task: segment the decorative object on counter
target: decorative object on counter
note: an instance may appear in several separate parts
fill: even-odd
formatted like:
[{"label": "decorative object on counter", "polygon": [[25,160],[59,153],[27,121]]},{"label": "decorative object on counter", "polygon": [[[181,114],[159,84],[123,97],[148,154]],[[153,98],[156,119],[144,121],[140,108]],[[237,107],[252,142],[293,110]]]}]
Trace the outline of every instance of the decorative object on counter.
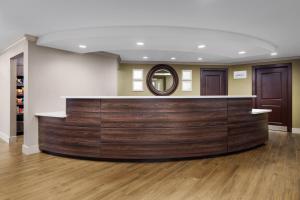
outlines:
[{"label": "decorative object on counter", "polygon": [[178,86],[178,81],[179,79],[177,73],[171,66],[162,64],[161,64],[154,66],[149,72],[147,76],[147,84],[148,88],[154,95],[161,96],[166,96],[170,95],[175,92]]}]

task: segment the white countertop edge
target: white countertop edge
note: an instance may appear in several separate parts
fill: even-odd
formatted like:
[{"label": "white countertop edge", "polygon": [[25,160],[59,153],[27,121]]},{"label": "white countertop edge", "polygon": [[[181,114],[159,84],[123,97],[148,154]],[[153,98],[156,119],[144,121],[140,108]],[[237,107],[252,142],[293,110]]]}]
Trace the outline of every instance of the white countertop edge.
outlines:
[{"label": "white countertop edge", "polygon": [[252,114],[260,114],[269,113],[273,111],[269,109],[268,109],[252,109]]},{"label": "white countertop edge", "polygon": [[67,117],[66,112],[62,111],[57,111],[59,112],[54,112],[40,113],[36,113],[35,116],[40,117],[52,117],[61,118],[65,118]]},{"label": "white countertop edge", "polygon": [[69,99],[204,99],[217,98],[215,99],[224,98],[256,98],[256,96],[255,95],[249,96],[239,96],[231,95],[229,96],[63,96],[60,98]]}]

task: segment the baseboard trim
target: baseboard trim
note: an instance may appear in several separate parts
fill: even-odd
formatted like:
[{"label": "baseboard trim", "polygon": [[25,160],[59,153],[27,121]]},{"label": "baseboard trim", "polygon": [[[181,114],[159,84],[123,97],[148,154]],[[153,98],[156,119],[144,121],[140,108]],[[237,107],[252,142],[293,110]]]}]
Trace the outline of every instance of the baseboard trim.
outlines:
[{"label": "baseboard trim", "polygon": [[22,146],[22,151],[25,155],[29,155],[38,153],[40,152],[39,147],[38,145],[34,145],[28,146],[24,144]]},{"label": "baseboard trim", "polygon": [[[268,126],[269,130],[276,131],[280,131],[287,132],[287,127],[285,126],[280,126],[270,125]],[[295,134],[300,134],[300,128],[292,128],[292,133]]]},{"label": "baseboard trim", "polygon": [[272,125],[267,126],[269,127],[269,130],[278,131],[288,132],[287,131],[287,127],[285,126],[280,126]]},{"label": "baseboard trim", "polygon": [[10,143],[10,137],[6,134],[4,132],[0,132],[0,139],[1,139],[7,143]]},{"label": "baseboard trim", "polygon": [[17,136],[11,136],[9,139],[9,143],[15,143],[17,140]]},{"label": "baseboard trim", "polygon": [[296,134],[300,134],[300,128],[292,128],[292,133]]}]

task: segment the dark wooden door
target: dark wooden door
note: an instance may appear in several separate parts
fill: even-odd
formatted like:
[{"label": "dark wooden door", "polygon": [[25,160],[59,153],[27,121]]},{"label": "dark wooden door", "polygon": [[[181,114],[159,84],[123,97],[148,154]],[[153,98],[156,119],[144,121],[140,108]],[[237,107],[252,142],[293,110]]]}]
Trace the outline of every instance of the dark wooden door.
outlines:
[{"label": "dark wooden door", "polygon": [[255,93],[257,97],[255,101],[255,107],[258,108],[268,109],[272,109],[272,111],[269,115],[269,124],[273,125],[286,126],[288,127],[288,131],[291,131],[291,79],[290,64],[284,65],[258,66],[254,67],[254,73],[255,81],[254,85],[255,89]]},{"label": "dark wooden door", "polygon": [[227,95],[227,69],[201,69],[201,73],[200,78],[201,76],[201,90],[200,94],[203,95]]}]

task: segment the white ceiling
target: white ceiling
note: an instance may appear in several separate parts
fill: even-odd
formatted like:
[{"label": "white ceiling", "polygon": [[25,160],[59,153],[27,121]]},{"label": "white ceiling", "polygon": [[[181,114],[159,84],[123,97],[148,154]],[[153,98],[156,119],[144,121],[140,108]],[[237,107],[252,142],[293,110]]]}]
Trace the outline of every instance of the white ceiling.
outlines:
[{"label": "white ceiling", "polygon": [[[147,61],[153,61],[170,62],[170,57],[177,57],[172,62],[236,63],[275,58],[270,56],[270,52],[278,52],[277,58],[296,57],[300,56],[300,0],[294,0],[171,0],[62,0],[0,0],[0,51],[2,51],[25,34],[39,36],[38,45],[52,47],[81,53],[98,52],[104,51],[119,54],[123,61],[143,61],[144,56],[149,57]],[[140,40],[146,44],[142,48],[135,44]],[[207,48],[201,49],[196,47],[200,44],[206,44]],[[77,48],[79,44],[87,45],[86,49]],[[242,56],[237,53],[242,50],[248,52]],[[204,60],[198,61],[199,56]]]}]

